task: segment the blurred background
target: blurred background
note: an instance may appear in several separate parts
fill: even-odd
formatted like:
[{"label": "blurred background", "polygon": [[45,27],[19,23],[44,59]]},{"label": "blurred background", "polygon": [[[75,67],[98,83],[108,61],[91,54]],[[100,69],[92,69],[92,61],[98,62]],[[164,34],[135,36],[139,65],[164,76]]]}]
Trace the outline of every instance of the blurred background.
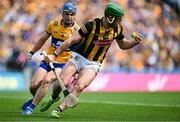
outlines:
[{"label": "blurred background", "polygon": [[[143,42],[134,48],[127,51],[120,50],[115,42],[113,43],[107,55],[102,67],[100,79],[104,81],[100,87],[94,90],[107,91],[104,85],[106,80],[111,84],[119,79],[124,79],[119,81],[118,82],[120,87],[117,88],[117,92],[122,90],[122,83],[127,82],[127,87],[124,91],[149,91],[147,83],[148,85],[151,81],[164,83],[162,88],[156,84],[151,88],[151,91],[161,90],[170,91],[178,91],[180,88],[169,88],[170,85],[166,85],[169,83],[174,86],[177,86],[180,78],[180,0],[100,0],[70,0],[77,4],[78,11],[76,18],[77,23],[81,26],[87,22],[87,21],[96,17],[102,17],[105,5],[109,2],[116,2],[125,8],[125,16],[122,23],[124,30],[125,37],[130,39],[130,34],[135,31],[139,32],[143,38]],[[54,18],[60,16],[60,10],[65,1],[61,0],[53,0],[49,2],[49,0],[1,0],[0,3],[0,90],[27,90],[28,83],[30,82],[31,78],[41,59],[38,52],[32,59],[23,69],[21,65],[25,58],[25,54],[30,51],[49,22]],[[132,85],[131,83],[135,78],[138,84],[145,82],[145,89],[137,89],[128,87]],[[43,50],[47,48],[51,40],[49,40],[43,48]],[[101,83],[96,82],[95,86]]]}]

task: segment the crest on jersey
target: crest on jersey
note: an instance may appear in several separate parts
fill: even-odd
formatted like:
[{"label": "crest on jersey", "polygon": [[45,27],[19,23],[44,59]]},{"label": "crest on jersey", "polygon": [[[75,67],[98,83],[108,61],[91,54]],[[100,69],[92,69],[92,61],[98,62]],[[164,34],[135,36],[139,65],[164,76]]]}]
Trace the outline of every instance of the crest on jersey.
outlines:
[{"label": "crest on jersey", "polygon": [[104,40],[109,40],[109,32],[105,32],[104,36],[103,37]]},{"label": "crest on jersey", "polygon": [[68,38],[72,35],[71,34],[63,33],[65,32],[60,32],[60,35],[63,39],[64,37]]},{"label": "crest on jersey", "polygon": [[103,36],[103,40],[98,40],[94,41],[94,45],[95,44],[99,46],[103,46],[101,47],[109,45],[112,43],[112,40],[109,39],[109,32],[105,32]]},{"label": "crest on jersey", "polygon": [[76,56],[74,59],[77,61],[78,59],[79,61],[79,56]]}]

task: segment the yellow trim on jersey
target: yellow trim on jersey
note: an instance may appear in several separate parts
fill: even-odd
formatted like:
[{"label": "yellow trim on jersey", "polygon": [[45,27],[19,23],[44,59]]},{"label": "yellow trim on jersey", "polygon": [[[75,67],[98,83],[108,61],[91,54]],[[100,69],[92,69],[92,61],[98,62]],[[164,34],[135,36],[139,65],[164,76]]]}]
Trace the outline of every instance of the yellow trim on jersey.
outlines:
[{"label": "yellow trim on jersey", "polygon": [[87,34],[85,33],[89,33],[88,32],[85,26],[84,26],[80,29],[84,32],[83,33]]},{"label": "yellow trim on jersey", "polygon": [[100,33],[98,37],[98,40],[103,40],[105,31],[104,27],[100,26]]},{"label": "yellow trim on jersey", "polygon": [[118,35],[121,31],[121,26],[122,25],[118,24]]},{"label": "yellow trim on jersey", "polygon": [[109,40],[112,40],[113,41],[114,29],[111,29],[109,33]]},{"label": "yellow trim on jersey", "polygon": [[93,25],[94,23],[93,28],[87,40],[87,45],[86,43],[85,48],[83,52],[87,52],[86,51],[88,48],[90,44],[93,39],[95,33],[96,25],[95,27],[95,22],[94,20]]},{"label": "yellow trim on jersey", "polygon": [[98,61],[102,61],[104,56],[104,55],[109,47],[109,45],[107,46],[105,46],[101,54],[98,58]]},{"label": "yellow trim on jersey", "polygon": [[88,57],[89,60],[93,60],[94,57],[99,48],[99,46],[95,45],[92,50]]}]

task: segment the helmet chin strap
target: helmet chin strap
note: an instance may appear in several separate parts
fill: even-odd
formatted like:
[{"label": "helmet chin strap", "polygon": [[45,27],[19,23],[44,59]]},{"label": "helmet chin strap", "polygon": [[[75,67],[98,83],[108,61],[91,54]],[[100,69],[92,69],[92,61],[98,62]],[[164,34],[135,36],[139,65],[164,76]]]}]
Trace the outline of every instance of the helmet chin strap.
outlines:
[{"label": "helmet chin strap", "polygon": [[109,18],[107,16],[106,18],[108,22],[108,23],[112,24],[114,22],[115,18],[114,16],[111,21],[110,19],[109,21]]}]

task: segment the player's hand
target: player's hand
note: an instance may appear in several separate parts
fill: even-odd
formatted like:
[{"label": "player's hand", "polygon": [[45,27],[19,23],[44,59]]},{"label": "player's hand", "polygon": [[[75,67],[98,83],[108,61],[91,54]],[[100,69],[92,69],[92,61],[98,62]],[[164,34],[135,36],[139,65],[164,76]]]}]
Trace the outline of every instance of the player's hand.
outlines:
[{"label": "player's hand", "polygon": [[134,41],[138,43],[142,41],[142,38],[140,34],[136,32],[133,32],[131,35],[131,36],[134,40]]},{"label": "player's hand", "polygon": [[34,53],[31,51],[26,55],[26,58],[24,62],[22,63],[21,67],[24,67],[25,64],[31,60]]},{"label": "player's hand", "polygon": [[48,63],[53,62],[55,58],[55,56],[53,55],[49,55],[45,56],[45,61]]}]

